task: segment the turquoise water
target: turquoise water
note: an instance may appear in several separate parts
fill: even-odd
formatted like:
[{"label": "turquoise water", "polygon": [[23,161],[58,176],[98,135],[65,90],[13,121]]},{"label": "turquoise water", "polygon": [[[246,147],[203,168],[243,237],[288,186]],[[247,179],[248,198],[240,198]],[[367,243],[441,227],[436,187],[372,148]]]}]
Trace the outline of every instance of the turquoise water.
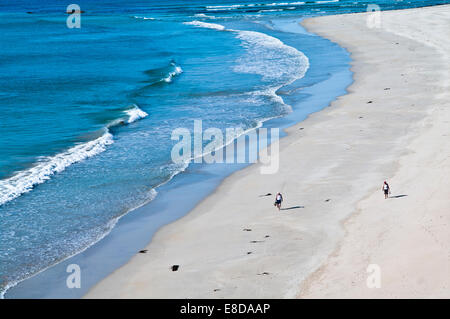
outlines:
[{"label": "turquoise water", "polygon": [[[130,1],[126,3],[111,1],[78,1],[83,12],[80,29],[66,28],[65,5],[58,1],[17,1],[12,4],[0,3],[0,183],[0,290],[32,275],[90,246],[108,234],[121,216],[145,204],[157,206],[157,200],[175,179],[195,173],[193,168],[171,162],[170,153],[175,141],[170,140],[172,131],[181,126],[192,130],[194,118],[203,120],[203,127],[252,129],[262,124],[282,127],[302,119],[308,114],[324,107],[349,85],[348,54],[336,45],[306,32],[297,26],[299,18],[327,14],[365,11],[367,4],[377,3],[384,10],[446,3],[450,1],[220,1]],[[189,189],[189,176],[182,186]]]}]

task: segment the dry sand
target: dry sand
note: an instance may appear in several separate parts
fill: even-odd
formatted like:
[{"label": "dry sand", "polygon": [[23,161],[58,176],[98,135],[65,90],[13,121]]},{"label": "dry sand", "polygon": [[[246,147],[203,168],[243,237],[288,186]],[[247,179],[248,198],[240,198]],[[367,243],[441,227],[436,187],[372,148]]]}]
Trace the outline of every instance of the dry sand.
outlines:
[{"label": "dry sand", "polygon": [[[85,297],[90,298],[265,298],[322,297],[384,298],[397,297],[450,297],[450,233],[449,229],[450,211],[450,95],[449,91],[450,49],[450,5],[381,13],[381,28],[367,28],[367,19],[371,14],[352,14],[309,19],[303,23],[311,31],[335,41],[352,53],[352,68],[355,81],[348,93],[323,110],[287,130],[288,136],[280,141],[280,169],[276,175],[261,175],[257,164],[236,173],[226,179],[214,193],[203,201],[188,215],[158,231],[144,254],[137,254],[131,261],[95,286]],[[371,264],[379,265],[382,288],[367,288],[367,267]],[[284,207],[291,209],[278,212],[273,206],[273,197],[259,196],[280,191],[285,195]],[[385,178],[390,182],[393,198],[385,200],[380,188]],[[174,264],[181,265],[175,273],[169,268]]]}]

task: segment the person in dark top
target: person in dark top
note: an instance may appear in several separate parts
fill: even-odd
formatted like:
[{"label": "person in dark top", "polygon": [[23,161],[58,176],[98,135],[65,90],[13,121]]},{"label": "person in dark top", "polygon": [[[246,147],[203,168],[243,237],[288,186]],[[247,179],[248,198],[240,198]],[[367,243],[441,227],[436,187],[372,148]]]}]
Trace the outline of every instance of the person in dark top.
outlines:
[{"label": "person in dark top", "polygon": [[281,208],[281,204],[283,200],[282,194],[279,191],[276,196],[274,206],[276,206],[278,209],[279,211]]},{"label": "person in dark top", "polygon": [[384,183],[382,187],[383,193],[384,191],[385,199],[387,199],[388,198],[390,193],[390,189],[389,185],[385,180]]}]

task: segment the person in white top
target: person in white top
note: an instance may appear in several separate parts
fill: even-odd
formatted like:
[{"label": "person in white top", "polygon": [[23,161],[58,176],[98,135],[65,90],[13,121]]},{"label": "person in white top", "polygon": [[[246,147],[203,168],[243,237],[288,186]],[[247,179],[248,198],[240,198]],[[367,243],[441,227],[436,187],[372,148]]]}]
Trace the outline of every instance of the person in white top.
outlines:
[{"label": "person in white top", "polygon": [[281,208],[281,204],[283,200],[283,197],[281,193],[279,191],[276,196],[274,206],[276,206],[278,209],[279,211]]},{"label": "person in white top", "polygon": [[389,185],[385,180],[384,183],[382,187],[383,192],[384,192],[385,198],[386,200],[389,196],[390,192],[390,187]]}]

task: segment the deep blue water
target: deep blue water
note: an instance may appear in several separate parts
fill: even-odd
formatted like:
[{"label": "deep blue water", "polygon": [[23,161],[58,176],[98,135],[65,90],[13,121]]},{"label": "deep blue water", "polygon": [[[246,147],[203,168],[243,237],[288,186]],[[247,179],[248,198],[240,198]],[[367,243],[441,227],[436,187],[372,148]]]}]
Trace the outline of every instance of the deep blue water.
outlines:
[{"label": "deep blue water", "polygon": [[[61,1],[23,1],[0,3],[0,289],[28,277],[89,246],[107,234],[120,216],[159,197],[159,187],[187,168],[171,162],[170,153],[175,141],[170,140],[172,131],[180,127],[193,129],[193,119],[201,119],[205,127],[253,129],[269,118],[289,117],[293,110],[298,120],[328,103],[320,97],[335,96],[350,83],[335,75],[348,69],[348,54],[336,45],[301,30],[296,25],[300,18],[318,15],[365,11],[368,4],[379,4],[383,10],[449,3],[450,1],[223,1],[112,1],[77,1],[83,11],[80,29],[67,29],[65,9],[68,4]],[[328,83],[320,92],[307,90],[322,83]],[[318,107],[310,107],[313,100]]]}]

